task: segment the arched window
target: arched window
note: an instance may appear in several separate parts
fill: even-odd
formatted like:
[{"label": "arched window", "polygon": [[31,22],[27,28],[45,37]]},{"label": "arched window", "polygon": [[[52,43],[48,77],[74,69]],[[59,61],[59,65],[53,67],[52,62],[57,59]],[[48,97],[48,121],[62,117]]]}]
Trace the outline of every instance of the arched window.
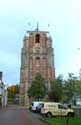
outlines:
[{"label": "arched window", "polygon": [[40,35],[38,34],[36,34],[36,43],[40,43]]},{"label": "arched window", "polygon": [[40,65],[40,57],[36,57],[36,65]]},{"label": "arched window", "polygon": [[36,57],[35,62],[35,72],[40,72],[40,57]]}]

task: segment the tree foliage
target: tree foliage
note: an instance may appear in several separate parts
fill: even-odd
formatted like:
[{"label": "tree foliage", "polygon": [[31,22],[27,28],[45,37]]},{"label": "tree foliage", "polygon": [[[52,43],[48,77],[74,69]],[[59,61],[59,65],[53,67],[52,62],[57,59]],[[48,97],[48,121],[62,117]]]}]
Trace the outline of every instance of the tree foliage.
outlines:
[{"label": "tree foliage", "polygon": [[50,91],[48,92],[49,100],[56,102],[60,101],[62,97],[63,92],[62,87],[62,81],[63,83],[62,75],[59,75],[56,80],[55,80],[51,82]]},{"label": "tree foliage", "polygon": [[14,99],[16,94],[19,94],[19,85],[13,85],[9,87],[8,88],[8,98],[10,98]]},{"label": "tree foliage", "polygon": [[46,94],[49,96],[47,96],[50,101],[53,101],[58,102],[56,101],[68,102],[72,100],[72,98],[76,98],[77,96],[81,97],[81,70],[80,68],[79,77],[75,77],[73,73],[69,73],[67,79],[64,80],[62,75],[60,75],[53,81],[51,81],[51,85],[49,90],[48,93],[46,88],[44,79],[42,78],[40,74],[37,74],[35,78],[32,82],[32,84],[28,91],[28,96],[31,97],[32,97],[37,100],[42,99]]},{"label": "tree foliage", "polygon": [[79,74],[79,77],[75,77],[73,73],[69,73],[68,76],[68,78],[64,80],[63,79],[62,75],[59,75],[56,80],[55,80],[51,82],[51,86],[50,90],[48,94],[50,100],[53,101],[57,101],[68,102],[72,100],[72,98],[76,98],[77,96],[81,97],[81,78]]},{"label": "tree foliage", "polygon": [[78,91],[77,86],[78,88],[77,84],[78,86],[77,82],[78,84],[78,78],[73,76],[75,75],[73,73],[69,73],[68,75],[68,79],[66,80],[65,80],[64,84],[65,82],[64,87],[64,93],[66,97],[65,101],[69,102],[67,101],[70,101],[73,97],[76,98],[74,97],[78,95]]},{"label": "tree foliage", "polygon": [[34,80],[32,81],[31,86],[28,90],[28,95],[29,97],[33,97],[35,100],[39,100],[43,98],[44,98],[44,97],[46,94],[46,89],[45,82],[41,75],[38,73],[37,73]]}]

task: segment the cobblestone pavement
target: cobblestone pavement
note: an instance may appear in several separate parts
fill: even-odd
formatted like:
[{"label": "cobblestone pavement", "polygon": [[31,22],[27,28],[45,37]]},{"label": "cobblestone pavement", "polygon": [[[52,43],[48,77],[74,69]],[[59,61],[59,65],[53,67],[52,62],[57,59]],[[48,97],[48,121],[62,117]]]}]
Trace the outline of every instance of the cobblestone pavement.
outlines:
[{"label": "cobblestone pavement", "polygon": [[27,109],[23,107],[24,108],[17,106],[11,106],[0,110],[0,125],[49,125],[43,122],[38,119],[40,116],[41,115],[34,114],[36,115],[33,114]]}]

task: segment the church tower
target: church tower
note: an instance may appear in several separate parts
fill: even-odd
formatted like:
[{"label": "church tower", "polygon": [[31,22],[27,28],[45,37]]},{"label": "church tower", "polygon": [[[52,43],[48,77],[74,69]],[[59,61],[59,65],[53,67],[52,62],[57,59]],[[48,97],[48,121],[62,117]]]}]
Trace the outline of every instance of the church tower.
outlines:
[{"label": "church tower", "polygon": [[26,105],[27,105],[28,101],[27,91],[29,86],[30,88],[31,84],[31,83],[34,78],[36,74],[37,73],[39,72],[46,81],[46,84],[49,88],[50,86],[50,81],[55,79],[55,75],[54,60],[54,49],[52,47],[52,39],[48,31],[39,31],[38,26],[37,24],[37,27],[35,31],[27,31],[27,33],[24,38],[23,43],[23,47],[21,51],[21,60],[20,77],[20,103]]}]

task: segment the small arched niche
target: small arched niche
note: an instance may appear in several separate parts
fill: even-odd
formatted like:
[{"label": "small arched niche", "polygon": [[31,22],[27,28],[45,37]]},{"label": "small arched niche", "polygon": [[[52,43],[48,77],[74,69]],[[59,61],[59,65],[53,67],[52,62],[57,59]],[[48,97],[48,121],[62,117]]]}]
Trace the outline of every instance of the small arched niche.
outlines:
[{"label": "small arched niche", "polygon": [[40,65],[40,57],[36,57],[36,65]]}]

